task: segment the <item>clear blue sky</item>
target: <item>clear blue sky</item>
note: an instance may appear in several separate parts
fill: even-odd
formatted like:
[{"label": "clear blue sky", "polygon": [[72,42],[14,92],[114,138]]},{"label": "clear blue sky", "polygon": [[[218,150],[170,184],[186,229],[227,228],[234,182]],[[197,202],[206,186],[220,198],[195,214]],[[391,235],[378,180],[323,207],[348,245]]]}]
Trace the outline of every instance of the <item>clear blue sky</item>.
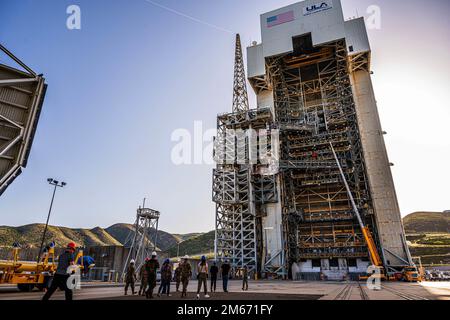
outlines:
[{"label": "clear blue sky", "polygon": [[[20,225],[45,221],[51,191],[45,180],[52,177],[68,181],[68,187],[58,192],[51,224],[73,227],[105,227],[118,222],[133,222],[137,207],[145,196],[150,198],[148,205],[163,212],[160,224],[163,230],[182,233],[213,230],[214,226],[214,206],[211,200],[211,165],[174,166],[171,161],[171,133],[180,127],[193,131],[194,121],[202,120],[205,128],[214,128],[217,114],[231,110],[234,35],[219,28],[240,32],[245,46],[260,39],[259,14],[290,4],[294,1],[256,0],[153,0],[192,18],[188,18],[142,0],[70,0],[0,0],[0,41],[37,72],[45,74],[49,88],[28,167],[0,199],[0,225]],[[394,174],[403,215],[419,210],[450,210],[448,192],[450,148],[448,125],[450,117],[449,95],[450,73],[448,54],[450,47],[449,26],[450,4],[446,0],[423,1],[369,1],[343,0],[345,17],[364,15],[368,6],[374,4],[381,6],[382,29],[369,31],[373,54],[374,84],[384,128],[388,132],[387,141],[391,161],[395,163]],[[82,15],[82,29],[71,31],[66,28],[66,8],[72,4],[80,5]]]}]

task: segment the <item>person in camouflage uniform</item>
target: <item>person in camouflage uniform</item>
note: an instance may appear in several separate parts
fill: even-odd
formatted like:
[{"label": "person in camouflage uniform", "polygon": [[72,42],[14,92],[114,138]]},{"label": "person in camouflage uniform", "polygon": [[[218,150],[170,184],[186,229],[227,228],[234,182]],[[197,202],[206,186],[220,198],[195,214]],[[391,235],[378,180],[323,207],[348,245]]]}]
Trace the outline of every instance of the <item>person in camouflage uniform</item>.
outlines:
[{"label": "person in camouflage uniform", "polygon": [[139,291],[139,296],[144,295],[145,295],[147,289],[148,283],[148,273],[146,269],[146,263],[151,259],[147,258],[146,257],[145,263],[140,269],[139,275],[140,277],[141,283]]},{"label": "person in camouflage uniform", "polygon": [[158,253],[154,252],[152,254],[152,258],[146,263],[145,267],[148,274],[148,289],[146,292],[146,298],[149,299],[153,299],[153,293],[155,286],[156,288],[157,275],[157,271],[160,267],[159,263],[157,259],[157,254]]},{"label": "person in camouflage uniform", "polygon": [[175,270],[174,275],[174,279],[176,283],[176,292],[179,292],[179,288],[181,283],[181,259],[180,261],[179,259],[177,268]]},{"label": "person in camouflage uniform", "polygon": [[192,269],[190,264],[188,261],[189,257],[185,256],[181,265],[180,264],[181,272],[182,292],[181,298],[182,296],[182,298],[187,296],[187,288],[190,280],[192,276]]},{"label": "person in camouflage uniform", "polygon": [[129,286],[131,286],[132,294],[135,295],[135,284],[136,278],[135,261],[131,259],[130,264],[127,269],[126,276],[125,295],[127,295]]}]

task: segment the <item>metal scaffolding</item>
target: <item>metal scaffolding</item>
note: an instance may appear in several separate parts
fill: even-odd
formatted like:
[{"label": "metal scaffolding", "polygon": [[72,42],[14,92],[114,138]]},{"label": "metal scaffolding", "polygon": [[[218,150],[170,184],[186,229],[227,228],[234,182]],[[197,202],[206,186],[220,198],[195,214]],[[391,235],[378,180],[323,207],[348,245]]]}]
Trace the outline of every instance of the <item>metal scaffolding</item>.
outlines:
[{"label": "metal scaffolding", "polygon": [[235,65],[234,78],[233,103],[233,113],[218,116],[218,129],[215,146],[214,156],[218,165],[213,174],[213,200],[216,204],[216,231],[215,250],[216,260],[223,260],[228,259],[234,269],[248,267],[250,272],[255,272],[257,268],[257,244],[255,204],[253,186],[251,182],[254,168],[251,164],[251,152],[248,147],[250,139],[254,139],[246,130],[250,129],[255,124],[261,123],[265,124],[271,117],[270,111],[249,111],[245,72],[239,34],[236,37]]},{"label": "metal scaffolding", "polygon": [[0,44],[0,54],[4,53],[11,61],[11,65],[18,65],[22,70],[13,67],[0,64],[0,196],[7,188],[21,173],[22,169],[26,167],[32,144],[37,127],[47,87],[45,80],[42,75],[38,75],[4,47]]},{"label": "metal scaffolding", "polygon": [[144,264],[146,258],[150,258],[153,251],[157,251],[158,229],[160,214],[158,211],[151,209],[140,207],[137,211],[136,221],[134,225],[134,230],[130,232],[124,244],[131,243],[130,250],[126,260],[122,274],[122,278],[125,277],[127,268],[131,260],[135,260],[136,270],[139,270]]},{"label": "metal scaffolding", "polygon": [[282,124],[291,126],[293,130],[282,130],[281,135],[282,160],[312,163],[307,168],[284,167],[282,171],[282,198],[286,252],[286,268],[302,259],[339,258],[367,258],[368,251],[352,209],[349,197],[340,178],[337,166],[332,164],[333,156],[330,147],[330,141],[336,148],[339,158],[345,160],[343,164],[346,176],[358,207],[367,223],[375,233],[374,212],[367,179],[349,73],[348,57],[345,40],[341,40],[322,46],[309,48],[309,52],[297,52],[267,59],[269,74],[274,92],[277,121]]},{"label": "metal scaffolding", "polygon": [[236,36],[235,60],[234,73],[234,83],[233,106],[233,112],[245,112],[249,110],[249,106],[247,90],[245,68],[243,59],[242,48],[239,33]]},{"label": "metal scaffolding", "polygon": [[[249,79],[257,94],[267,90],[274,95],[274,108],[261,108],[248,111],[248,103],[233,106],[233,113],[218,116],[218,131],[215,148],[217,167],[213,175],[213,200],[216,204],[216,256],[220,259],[228,257],[234,267],[248,266],[253,271],[287,276],[292,263],[307,259],[368,258],[368,250],[330,146],[333,144],[359,211],[377,240],[373,205],[369,188],[355,106],[349,74],[352,68],[363,68],[367,65],[368,57],[349,58],[345,40],[340,40],[317,47],[312,46],[311,35],[294,38],[294,52],[266,58],[266,73],[264,77]],[[269,257],[264,253],[262,219],[267,216],[266,204],[281,202],[282,217],[283,251],[275,254],[282,259],[281,265],[271,265],[275,257]],[[257,160],[253,161],[248,145],[252,134],[243,136],[247,143],[241,145],[237,134],[230,134],[229,130],[278,130],[279,141],[269,141],[267,150],[256,149]],[[241,83],[243,68],[239,54],[240,43],[238,36],[235,80],[234,101],[247,101],[247,95],[235,97],[243,92]],[[277,148],[277,169],[270,172],[268,165],[260,162],[264,152],[269,154]],[[242,152],[246,155],[244,163],[237,155]],[[247,145],[247,149],[242,150],[238,147]],[[227,148],[230,144],[237,147]]]}]

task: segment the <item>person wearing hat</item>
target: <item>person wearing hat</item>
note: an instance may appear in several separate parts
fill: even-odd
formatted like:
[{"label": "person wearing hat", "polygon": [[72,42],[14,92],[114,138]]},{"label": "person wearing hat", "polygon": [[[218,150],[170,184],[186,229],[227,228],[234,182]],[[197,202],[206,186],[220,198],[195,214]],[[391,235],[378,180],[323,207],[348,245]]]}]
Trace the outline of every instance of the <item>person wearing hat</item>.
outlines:
[{"label": "person wearing hat", "polygon": [[148,274],[146,268],[146,263],[151,259],[147,258],[146,257],[144,265],[140,268],[139,275],[141,283],[138,295],[141,296],[141,295],[145,295],[147,289],[148,283]]},{"label": "person wearing hat", "polygon": [[205,256],[201,256],[201,261],[198,265],[198,280],[197,299],[201,298],[200,297],[200,293],[202,284],[204,288],[205,298],[209,298],[210,297],[208,294],[207,288],[208,270],[208,265],[207,260]]},{"label": "person wearing hat", "polygon": [[82,256],[84,257],[80,257],[77,262],[77,265],[81,265],[83,266],[82,270],[82,274],[86,277],[88,277],[89,271],[93,268],[95,267],[95,260],[90,256]]},{"label": "person wearing hat", "polygon": [[125,295],[127,295],[129,286],[131,286],[132,291],[132,295],[135,295],[135,286],[136,276],[135,261],[136,260],[132,259],[127,269],[126,276]]},{"label": "person wearing hat", "polygon": [[145,267],[147,271],[148,275],[148,284],[149,288],[146,292],[146,298],[149,299],[153,299],[153,293],[155,286],[156,288],[157,275],[157,271],[160,267],[159,263],[157,259],[157,254],[158,253],[154,252],[152,254],[152,258],[146,263]]},{"label": "person wearing hat", "polygon": [[65,252],[61,254],[58,258],[58,265],[51,284],[50,287],[44,295],[42,300],[46,301],[50,299],[50,298],[58,288],[65,292],[65,299],[68,301],[73,301],[73,291],[68,287],[67,283],[70,276],[68,272],[69,267],[74,266],[75,262],[74,254],[76,250],[76,244],[72,242],[67,245]]},{"label": "person wearing hat", "polygon": [[182,290],[182,294],[181,296],[182,298],[187,296],[187,288],[189,284],[189,280],[191,279],[192,275],[192,269],[190,264],[188,260],[189,260],[189,256],[186,255],[183,259],[183,261],[181,265],[181,274]]},{"label": "person wearing hat", "polygon": [[175,270],[174,275],[174,279],[176,283],[176,292],[179,292],[179,288],[181,283],[181,259],[179,259],[177,268]]},{"label": "person wearing hat", "polygon": [[166,295],[170,297],[170,287],[172,276],[173,269],[171,264],[170,263],[170,259],[166,259],[163,264],[161,268],[161,283],[160,287],[158,291],[158,297],[160,297],[162,292],[162,294],[168,294]]}]

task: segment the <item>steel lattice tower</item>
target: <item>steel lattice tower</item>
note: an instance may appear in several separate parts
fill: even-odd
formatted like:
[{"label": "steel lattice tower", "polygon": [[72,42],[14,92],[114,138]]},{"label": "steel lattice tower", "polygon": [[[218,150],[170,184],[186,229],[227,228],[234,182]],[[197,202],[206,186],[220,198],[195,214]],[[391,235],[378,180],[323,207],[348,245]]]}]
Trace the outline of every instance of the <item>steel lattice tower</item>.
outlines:
[{"label": "steel lattice tower", "polygon": [[157,249],[158,226],[159,222],[160,212],[146,208],[139,208],[137,211],[137,216],[135,224],[135,228],[129,235],[125,243],[125,244],[132,240],[130,250],[123,270],[122,277],[124,277],[126,273],[126,269],[132,259],[135,260],[136,271],[138,270],[144,265],[146,257],[151,257],[151,253]]},{"label": "steel lattice tower", "polygon": [[249,110],[249,106],[247,89],[244,63],[243,59],[242,48],[239,33],[236,36],[235,60],[234,73],[233,111],[234,112],[245,112]]},{"label": "steel lattice tower", "polygon": [[[248,142],[247,135],[238,137],[228,131],[234,127],[228,125],[228,117],[218,116],[218,131],[215,148],[215,156],[217,163],[217,167],[213,174],[213,200],[216,204],[216,236],[215,251],[216,259],[221,260],[229,259],[234,270],[247,266],[250,272],[257,272],[256,223],[251,178],[251,167],[248,163],[248,153],[245,149]],[[249,106],[246,82],[246,76],[239,33],[236,37],[233,100],[233,115],[246,118],[249,111]],[[245,164],[238,161],[235,150],[239,154],[244,154],[246,158]],[[236,149],[236,140],[241,141]],[[243,149],[238,148],[243,145]]]}]

